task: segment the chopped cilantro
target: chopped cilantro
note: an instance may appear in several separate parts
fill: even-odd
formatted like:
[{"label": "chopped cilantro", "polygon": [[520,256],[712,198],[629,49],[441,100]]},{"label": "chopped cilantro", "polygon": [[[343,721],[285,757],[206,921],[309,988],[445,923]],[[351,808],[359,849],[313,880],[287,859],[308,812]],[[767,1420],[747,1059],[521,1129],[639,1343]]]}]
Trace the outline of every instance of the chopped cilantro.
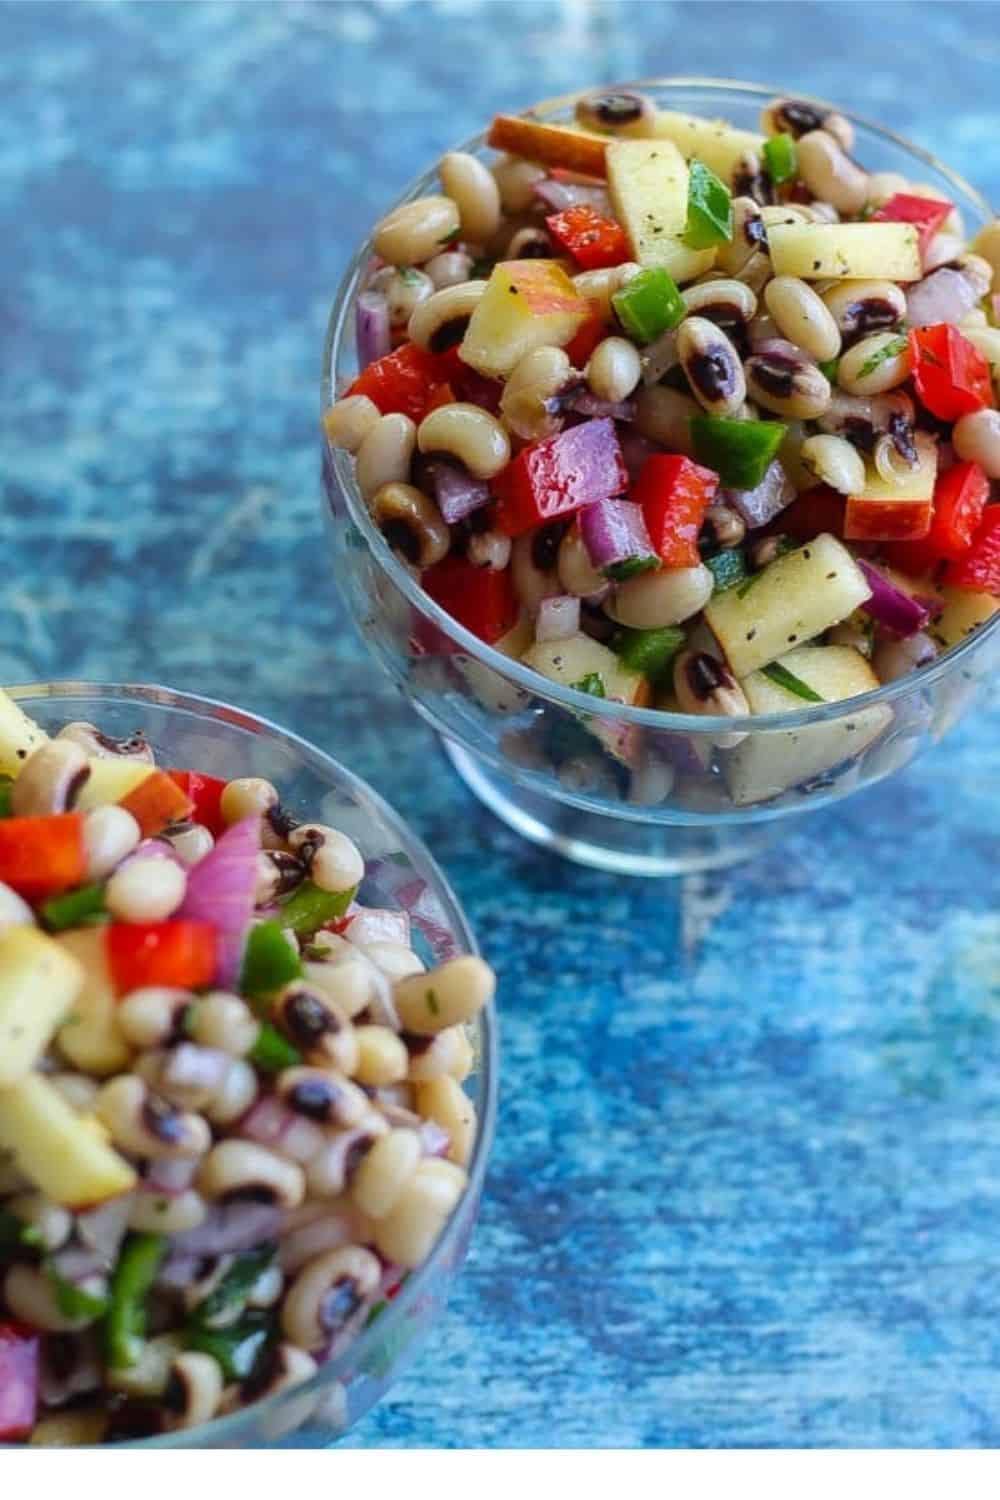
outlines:
[{"label": "chopped cilantro", "polygon": [[575,683],[569,685],[576,691],[602,699],[606,698],[606,690],[602,677],[596,671],[587,674]]},{"label": "chopped cilantro", "polygon": [[764,675],[777,685],[786,691],[807,701],[820,703],[826,701],[801,679],[778,662],[773,662],[762,669]]},{"label": "chopped cilantro", "polygon": [[901,333],[878,349],[864,362],[857,374],[857,379],[863,379],[872,374],[887,361],[903,353],[907,347],[908,337],[906,333]]}]

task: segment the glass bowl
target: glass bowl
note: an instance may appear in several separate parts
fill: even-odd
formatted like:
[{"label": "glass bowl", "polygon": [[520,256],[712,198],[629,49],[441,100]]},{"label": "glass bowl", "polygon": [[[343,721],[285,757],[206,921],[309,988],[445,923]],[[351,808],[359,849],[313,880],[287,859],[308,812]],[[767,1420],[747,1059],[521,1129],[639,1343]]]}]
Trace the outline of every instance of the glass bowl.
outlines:
[{"label": "glass bowl", "polygon": [[[360,891],[363,902],[382,907],[406,906],[411,918],[414,946],[429,965],[478,948],[468,922],[449,884],[425,846],[371,788],[323,752],[272,723],[225,704],[159,687],[62,682],[7,689],[33,719],[53,731],[69,720],[88,720],[116,738],[144,730],[160,764],[194,768],[220,777],[261,776],[275,783],[288,807],[341,828],[359,844],[369,871]],[[498,1057],[495,1013],[491,1005],[470,1028],[478,1066],[466,1085],[476,1102],[480,1122],[466,1191],[425,1265],[409,1276],[400,1293],[354,1343],[302,1386],[191,1430],[114,1445],[145,1448],[321,1447],[342,1436],[386,1393],[442,1311],[464,1257],[477,1213],[495,1124]]]},{"label": "glass bowl", "polygon": [[[444,740],[444,747],[463,780],[488,807],[518,832],[579,862],[630,875],[672,875],[729,865],[756,853],[779,837],[785,819],[836,801],[893,773],[953,726],[997,661],[1000,615],[927,667],[901,680],[851,700],[740,721],[750,735],[737,750],[718,748],[713,741],[733,728],[731,719],[688,716],[606,703],[550,682],[486,645],[439,609],[395,556],[371,521],[355,482],[351,456],[324,443],[325,508],[336,576],[350,616],[374,655]],[[857,131],[857,157],[871,170],[894,171],[930,184],[960,208],[970,232],[991,216],[988,204],[973,188],[923,150],[880,126],[850,114]],[[723,118],[742,128],[756,128],[761,105],[780,89],[696,77],[623,84],[651,95],[660,107]],[[358,370],[354,348],[354,305],[372,250],[368,241],[349,267],[331,311],[323,359],[322,406],[328,406]],[[546,121],[571,118],[577,93],[538,105],[531,113]],[[416,180],[398,202],[437,190],[433,170]],[[492,159],[481,135],[455,148]],[[602,743],[580,727],[585,716]]]}]

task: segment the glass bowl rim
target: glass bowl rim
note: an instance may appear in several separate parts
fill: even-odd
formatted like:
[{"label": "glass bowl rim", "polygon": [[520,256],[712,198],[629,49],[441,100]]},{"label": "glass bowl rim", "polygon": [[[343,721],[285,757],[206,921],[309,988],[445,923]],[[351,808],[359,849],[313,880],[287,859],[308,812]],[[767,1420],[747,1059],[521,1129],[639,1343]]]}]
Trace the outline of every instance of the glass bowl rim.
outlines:
[{"label": "glass bowl rim", "polygon": [[[335,1359],[326,1363],[305,1383],[193,1428],[114,1444],[114,1449],[196,1447],[220,1443],[236,1434],[240,1427],[275,1409],[284,1401],[319,1392],[356,1368],[403,1320],[418,1299],[428,1279],[455,1242],[463,1224],[460,1209],[468,1193],[481,1194],[496,1129],[499,1063],[498,1026],[495,1002],[491,1001],[478,1017],[480,1098],[477,1107],[479,1123],[465,1192],[425,1262],[408,1277],[403,1289],[374,1323],[368,1327]],[[161,685],[64,680],[10,685],[4,690],[28,712],[28,703],[38,699],[107,698],[151,704],[234,725],[288,746],[362,799],[370,801],[400,839],[400,847],[425,866],[433,889],[444,896],[456,918],[457,934],[465,952],[479,954],[479,947],[466,915],[450,883],[422,839],[412,831],[397,812],[366,781],[307,740],[263,716],[202,695],[181,692]]]},{"label": "glass bowl rim", "polygon": [[[710,736],[733,727],[729,716],[687,714],[603,700],[551,681],[481,640],[435,603],[391,550],[370,517],[356,484],[351,454],[331,447],[321,429],[322,446],[346,497],[352,523],[360,530],[377,563],[411,605],[461,647],[461,652],[533,695],[590,717],[672,733]],[[1000,609],[989,621],[940,654],[934,661],[876,689],[845,699],[783,712],[748,716],[743,722],[750,732],[798,729],[835,720],[906,696],[938,682],[976,653],[1000,628]],[[735,95],[760,100],[782,96],[789,91],[757,83],[709,77],[671,75],[591,86],[536,103],[520,112],[527,117],[568,107],[579,98],[602,88],[717,91],[720,101]],[[321,377],[320,408],[325,411],[334,397],[334,377],[337,360],[353,331],[349,316],[360,280],[374,249],[369,235],[352,258],[335,293],[326,329]],[[814,95],[795,91],[794,97],[840,113],[863,130],[893,144],[941,174],[988,219],[992,211],[985,197],[961,176],[922,147],[885,126]],[[411,180],[385,211],[418,195],[437,168],[437,160]],[[485,145],[485,131],[443,150],[472,151]]]}]

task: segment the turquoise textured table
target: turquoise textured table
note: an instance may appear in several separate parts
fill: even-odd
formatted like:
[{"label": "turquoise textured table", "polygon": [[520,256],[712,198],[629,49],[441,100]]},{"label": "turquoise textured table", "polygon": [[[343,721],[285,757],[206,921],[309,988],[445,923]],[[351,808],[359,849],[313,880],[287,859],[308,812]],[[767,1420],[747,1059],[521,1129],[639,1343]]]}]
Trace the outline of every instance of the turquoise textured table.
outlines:
[{"label": "turquoise textured table", "polygon": [[320,347],[326,310],[351,245],[411,174],[492,112],[593,81],[671,72],[741,75],[837,98],[932,147],[1000,201],[1000,122],[995,101],[1000,18],[996,4],[334,4],[21,4],[0,5],[0,485],[0,681],[69,677],[166,681],[269,713],[350,762],[409,816],[448,869],[502,978],[504,1065],[500,1133],[479,1233],[451,1309],[412,1371],[350,1438],[357,1445],[997,1445],[1000,1441],[1000,927],[996,909],[1000,709],[989,703],[902,778],[805,823],[763,861],[725,875],[661,884],[613,880],[535,852],[482,812],[452,774],[432,736],[370,667],[339,611],[321,544],[316,428]]}]

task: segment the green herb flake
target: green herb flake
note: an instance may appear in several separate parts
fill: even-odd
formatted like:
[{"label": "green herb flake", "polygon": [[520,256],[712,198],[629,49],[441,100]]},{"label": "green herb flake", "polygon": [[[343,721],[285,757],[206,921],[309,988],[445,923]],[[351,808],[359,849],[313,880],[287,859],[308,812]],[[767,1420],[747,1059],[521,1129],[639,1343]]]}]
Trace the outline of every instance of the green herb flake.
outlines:
[{"label": "green herb flake", "polygon": [[632,557],[609,565],[603,569],[605,577],[617,582],[622,582],[658,567],[660,561],[654,554],[642,557]]},{"label": "green herb flake", "polygon": [[908,335],[903,333],[886,343],[872,354],[864,363],[855,378],[863,379],[872,374],[886,362],[890,359],[902,354],[906,350],[908,343]]},{"label": "green herb flake", "polygon": [[602,699],[606,698],[606,690],[601,674],[594,672],[587,674],[575,683],[570,684],[571,688],[575,691]]},{"label": "green herb flake", "polygon": [[68,1319],[90,1318],[95,1319],[104,1315],[108,1306],[108,1297],[94,1295],[76,1284],[61,1276],[53,1264],[48,1260],[44,1265],[45,1274],[53,1289],[59,1311]]},{"label": "green herb flake", "polygon": [[819,369],[832,386],[837,383],[838,374],[840,361],[838,357],[828,360],[819,362]]},{"label": "green herb flake", "polygon": [[822,703],[826,701],[801,679],[778,662],[773,662],[762,669],[763,675],[786,691],[808,702]]}]

